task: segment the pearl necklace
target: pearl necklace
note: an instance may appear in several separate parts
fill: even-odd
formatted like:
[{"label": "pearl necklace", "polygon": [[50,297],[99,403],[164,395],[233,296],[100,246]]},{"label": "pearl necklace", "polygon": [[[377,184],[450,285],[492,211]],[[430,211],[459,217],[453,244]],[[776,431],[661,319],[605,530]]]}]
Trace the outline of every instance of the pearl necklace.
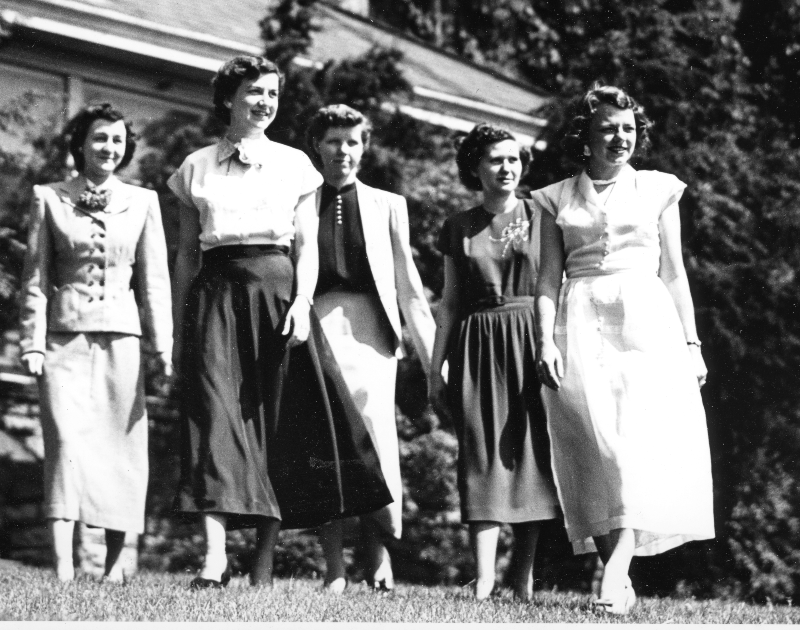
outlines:
[{"label": "pearl necklace", "polygon": [[603,186],[612,184],[616,182],[618,178],[619,177],[616,177],[611,179],[605,180],[595,179],[591,179],[592,184],[598,186]]}]

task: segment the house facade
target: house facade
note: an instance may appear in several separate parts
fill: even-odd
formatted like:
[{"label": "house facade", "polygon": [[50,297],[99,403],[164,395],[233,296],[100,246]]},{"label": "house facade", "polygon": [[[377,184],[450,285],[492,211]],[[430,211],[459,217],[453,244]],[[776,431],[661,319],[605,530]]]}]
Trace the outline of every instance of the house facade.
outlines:
[{"label": "house facade", "polygon": [[[204,115],[210,108],[210,79],[224,60],[238,54],[259,54],[264,50],[258,23],[277,0],[230,0],[223,5],[207,0],[0,0],[0,107],[15,98],[35,94],[38,100],[32,109],[36,118],[56,128],[85,104],[100,101],[112,101],[130,117],[137,128],[175,111]],[[479,121],[487,120],[509,126],[527,145],[536,141],[545,123],[536,113],[550,98],[547,94],[437,50],[369,19],[369,0],[327,0],[315,4],[315,23],[319,27],[308,55],[294,59],[295,64],[310,65],[357,56],[376,46],[398,49],[404,54],[401,69],[412,86],[412,96],[384,107],[398,107],[411,116],[454,129],[467,130]]]}]

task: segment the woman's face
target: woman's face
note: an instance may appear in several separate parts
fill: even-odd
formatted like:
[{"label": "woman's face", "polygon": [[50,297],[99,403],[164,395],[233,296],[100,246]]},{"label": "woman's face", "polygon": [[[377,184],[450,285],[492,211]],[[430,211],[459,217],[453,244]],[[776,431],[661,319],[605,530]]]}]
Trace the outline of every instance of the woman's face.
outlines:
[{"label": "woman's face", "polygon": [[331,184],[349,183],[355,177],[365,149],[363,141],[363,124],[350,127],[336,127],[328,129],[321,140],[316,144],[323,166],[323,175],[326,181]]},{"label": "woman's face", "polygon": [[97,118],[91,125],[83,144],[82,151],[84,159],[84,165],[83,174],[90,179],[103,181],[113,174],[125,156],[127,131],[123,120],[113,122]]},{"label": "woman's face", "polygon": [[278,108],[279,86],[279,76],[273,72],[254,79],[245,79],[230,100],[224,102],[230,108],[231,126],[238,129],[255,128],[265,130],[274,119]]},{"label": "woman's face", "polygon": [[517,188],[522,171],[522,164],[519,145],[516,140],[508,139],[487,146],[475,172],[482,185],[483,194],[490,194],[511,193]]},{"label": "woman's face", "polygon": [[637,139],[635,117],[632,109],[621,109],[606,103],[600,103],[591,121],[589,133],[589,146],[591,153],[589,160],[590,171],[601,173],[610,169],[616,169],[626,164],[633,155]]}]

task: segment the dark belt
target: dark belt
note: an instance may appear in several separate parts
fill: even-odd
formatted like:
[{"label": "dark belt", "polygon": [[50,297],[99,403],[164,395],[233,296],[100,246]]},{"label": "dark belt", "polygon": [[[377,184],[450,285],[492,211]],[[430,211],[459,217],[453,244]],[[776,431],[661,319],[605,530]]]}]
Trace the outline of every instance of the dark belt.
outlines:
[{"label": "dark belt", "polygon": [[532,308],[535,303],[535,296],[489,296],[473,302],[466,310],[468,314],[512,304],[517,304],[522,305],[529,304]]},{"label": "dark belt", "polygon": [[207,250],[202,253],[202,259],[204,264],[209,263],[213,264],[237,259],[248,258],[255,258],[264,256],[279,255],[288,255],[290,250],[289,246],[270,244],[255,244],[251,245],[230,245],[220,246]]}]

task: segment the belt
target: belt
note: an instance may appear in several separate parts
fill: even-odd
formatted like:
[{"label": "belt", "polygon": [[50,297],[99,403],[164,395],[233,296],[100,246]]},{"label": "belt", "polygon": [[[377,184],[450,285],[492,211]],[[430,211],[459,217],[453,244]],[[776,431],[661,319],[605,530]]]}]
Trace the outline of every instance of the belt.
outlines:
[{"label": "belt", "polygon": [[245,258],[255,258],[264,256],[279,255],[288,255],[290,250],[289,246],[272,244],[254,244],[252,245],[225,245],[212,248],[203,252],[202,257],[203,263],[216,263]]}]

